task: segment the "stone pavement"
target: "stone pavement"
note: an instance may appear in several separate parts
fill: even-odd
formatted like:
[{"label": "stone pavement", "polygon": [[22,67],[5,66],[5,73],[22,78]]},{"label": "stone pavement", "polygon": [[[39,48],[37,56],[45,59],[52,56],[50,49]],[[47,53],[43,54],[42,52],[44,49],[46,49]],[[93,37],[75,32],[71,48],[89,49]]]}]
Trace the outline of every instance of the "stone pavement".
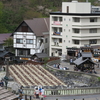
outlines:
[{"label": "stone pavement", "polygon": [[[61,66],[64,67],[68,67],[69,69],[69,71],[74,71],[74,65],[69,65],[71,64],[65,61],[61,61]],[[98,74],[91,73],[98,76],[100,76],[100,62],[96,63],[99,64],[99,67],[95,66],[95,70],[97,73]]]},{"label": "stone pavement", "polygon": [[100,100],[100,94],[96,95],[88,95],[74,96],[63,96],[55,97],[57,96],[53,97],[55,96],[49,97],[47,97],[43,100]]}]

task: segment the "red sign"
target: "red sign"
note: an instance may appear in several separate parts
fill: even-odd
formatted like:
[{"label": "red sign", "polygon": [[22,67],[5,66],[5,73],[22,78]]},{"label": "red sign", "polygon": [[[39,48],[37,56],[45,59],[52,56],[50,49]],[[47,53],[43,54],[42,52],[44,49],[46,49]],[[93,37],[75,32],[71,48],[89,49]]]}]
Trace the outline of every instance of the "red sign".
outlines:
[{"label": "red sign", "polygon": [[57,25],[61,25],[61,22],[57,21],[53,21],[55,22],[52,24]]}]

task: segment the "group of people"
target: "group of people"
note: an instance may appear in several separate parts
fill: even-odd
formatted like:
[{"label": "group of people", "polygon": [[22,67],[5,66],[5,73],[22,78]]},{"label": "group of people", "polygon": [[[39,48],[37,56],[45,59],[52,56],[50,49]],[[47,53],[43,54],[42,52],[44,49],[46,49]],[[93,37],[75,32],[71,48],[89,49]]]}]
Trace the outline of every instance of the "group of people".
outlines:
[{"label": "group of people", "polygon": [[44,88],[42,87],[43,88],[39,87],[40,88],[36,87],[34,92],[34,96],[37,98],[39,98],[39,96],[43,96],[44,98]]},{"label": "group of people", "polygon": [[59,64],[54,64],[53,67],[59,69],[64,70],[68,70],[70,68],[64,67],[63,67]]}]

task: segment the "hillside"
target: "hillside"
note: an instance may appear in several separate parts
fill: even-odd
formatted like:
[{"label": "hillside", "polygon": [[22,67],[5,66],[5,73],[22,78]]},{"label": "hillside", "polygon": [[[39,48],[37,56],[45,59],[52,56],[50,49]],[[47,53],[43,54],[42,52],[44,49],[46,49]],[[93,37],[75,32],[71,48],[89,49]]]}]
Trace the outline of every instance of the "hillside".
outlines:
[{"label": "hillside", "polygon": [[[20,23],[25,19],[39,18],[44,17],[49,17],[49,12],[56,11],[61,11],[61,8],[62,2],[72,1],[70,0],[41,0],[41,3],[40,0],[1,0],[0,5],[0,18],[1,20],[0,25],[1,29],[0,27],[0,33],[6,33],[13,32],[15,29],[19,24]],[[100,3],[96,2],[96,0],[88,0],[90,2],[95,5],[99,5]],[[81,2],[85,2],[86,0],[77,0]]]}]

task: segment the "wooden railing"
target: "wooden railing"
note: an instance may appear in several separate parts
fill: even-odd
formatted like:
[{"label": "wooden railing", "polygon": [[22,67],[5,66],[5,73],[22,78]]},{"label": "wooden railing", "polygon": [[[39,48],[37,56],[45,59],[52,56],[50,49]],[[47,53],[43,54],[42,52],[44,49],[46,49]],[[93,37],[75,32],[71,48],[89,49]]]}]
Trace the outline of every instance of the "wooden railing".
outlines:
[{"label": "wooden railing", "polygon": [[[93,94],[100,94],[100,87],[96,87],[94,88],[84,88],[70,89],[46,89],[45,91],[45,95],[48,96],[58,96],[71,95],[80,95]],[[30,96],[34,94],[34,89],[24,89],[26,88],[23,89],[24,95],[26,95]]]}]

